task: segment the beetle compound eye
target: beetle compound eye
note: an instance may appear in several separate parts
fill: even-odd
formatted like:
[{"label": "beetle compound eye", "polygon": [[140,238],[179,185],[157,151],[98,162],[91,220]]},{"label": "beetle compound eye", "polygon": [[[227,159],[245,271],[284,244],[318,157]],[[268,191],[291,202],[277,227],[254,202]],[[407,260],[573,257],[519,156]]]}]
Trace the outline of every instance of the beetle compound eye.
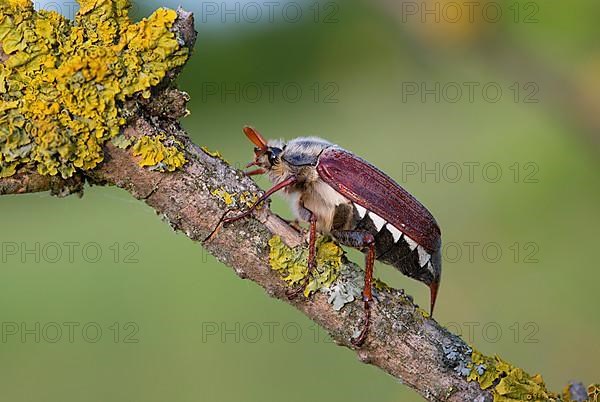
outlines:
[{"label": "beetle compound eye", "polygon": [[268,154],[269,163],[272,165],[276,164],[280,155],[282,151],[280,148],[278,148],[272,147],[274,148],[270,148]]}]

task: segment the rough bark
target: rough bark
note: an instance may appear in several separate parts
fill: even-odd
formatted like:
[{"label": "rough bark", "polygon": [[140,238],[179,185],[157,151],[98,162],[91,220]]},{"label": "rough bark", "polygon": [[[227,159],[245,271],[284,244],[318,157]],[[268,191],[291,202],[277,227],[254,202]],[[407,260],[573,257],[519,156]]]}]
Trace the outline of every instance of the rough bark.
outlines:
[{"label": "rough bark", "polygon": [[32,170],[25,168],[20,170],[14,175],[8,178],[0,179],[0,195],[13,194],[18,194],[42,192],[50,191],[52,195],[61,196],[65,196],[73,194],[82,194],[85,181],[83,174],[77,174],[68,179],[64,179],[54,176],[43,176]]}]

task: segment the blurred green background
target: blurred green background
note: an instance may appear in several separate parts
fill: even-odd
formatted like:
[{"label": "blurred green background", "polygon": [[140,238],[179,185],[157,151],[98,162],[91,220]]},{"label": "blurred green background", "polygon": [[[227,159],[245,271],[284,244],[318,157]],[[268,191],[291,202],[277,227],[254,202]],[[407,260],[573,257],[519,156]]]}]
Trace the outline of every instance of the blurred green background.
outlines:
[{"label": "blurred green background", "polygon": [[[400,182],[433,212],[442,228],[444,243],[444,274],[436,314],[439,321],[486,353],[495,353],[530,372],[541,372],[551,388],[558,390],[573,378],[588,384],[600,380],[599,266],[594,255],[599,240],[600,50],[598,22],[600,3],[593,1],[479,2],[449,1],[352,0],[336,2],[189,2],[180,5],[196,13],[199,35],[195,53],[179,80],[179,87],[191,94],[190,115],[182,123],[196,142],[221,152],[229,162],[241,165],[251,158],[251,146],[240,132],[243,124],[253,124],[268,137],[322,136],[368,159]],[[359,363],[353,352],[332,345],[326,333],[289,306],[266,297],[262,289],[238,277],[181,234],[175,234],[148,207],[116,188],[88,188],[84,198],[54,199],[45,194],[0,198],[2,229],[0,233],[0,320],[2,324],[0,386],[4,401],[249,401],[418,401],[420,397],[378,369]],[[423,307],[428,304],[427,289],[380,263],[375,273],[392,285],[405,288]],[[139,19],[161,6],[177,7],[176,1],[157,0],[134,3],[133,14]],[[73,3],[45,2],[37,4],[72,15]],[[286,205],[277,198],[272,207],[289,217]]]}]

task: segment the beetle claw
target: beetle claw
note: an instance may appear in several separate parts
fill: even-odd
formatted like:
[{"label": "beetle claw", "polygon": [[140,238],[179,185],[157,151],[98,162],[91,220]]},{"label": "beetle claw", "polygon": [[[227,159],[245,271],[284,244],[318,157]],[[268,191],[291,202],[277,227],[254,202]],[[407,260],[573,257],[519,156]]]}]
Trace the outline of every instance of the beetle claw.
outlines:
[{"label": "beetle claw", "polygon": [[370,308],[369,301],[365,299],[364,306],[365,312],[364,323],[362,328],[360,334],[356,337],[351,338],[351,343],[356,347],[361,347],[364,343],[366,339],[369,332],[370,324]]},{"label": "beetle claw", "polygon": [[286,295],[290,301],[296,298],[299,294],[303,293],[305,289],[308,284],[313,271],[316,267],[316,262],[312,262],[308,264],[308,271],[306,277],[302,280],[301,284],[294,288],[287,291],[286,290]]}]

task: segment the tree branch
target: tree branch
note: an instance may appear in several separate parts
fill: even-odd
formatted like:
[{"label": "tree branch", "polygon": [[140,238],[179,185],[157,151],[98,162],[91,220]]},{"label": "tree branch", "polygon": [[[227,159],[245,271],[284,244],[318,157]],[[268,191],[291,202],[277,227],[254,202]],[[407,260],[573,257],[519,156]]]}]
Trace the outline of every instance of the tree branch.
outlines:
[{"label": "tree branch", "polygon": [[[471,360],[471,350],[462,340],[423,315],[400,291],[380,291],[373,309],[373,329],[366,344],[356,352],[362,361],[378,366],[415,389],[429,401],[492,401],[491,393],[481,390],[476,382],[469,383],[455,368]],[[106,160],[98,169],[88,173],[93,179],[116,185],[128,191],[137,198],[143,200],[168,221],[173,228],[186,234],[190,239],[200,242],[209,235],[227,209],[224,202],[212,194],[215,190],[224,188],[229,194],[240,194],[247,191],[257,194],[260,190],[255,183],[222,161],[207,154],[191,142],[176,124],[163,122],[158,129],[166,131],[184,143],[188,162],[182,171],[170,174],[152,172],[140,167],[130,152],[109,145],[106,149]],[[362,301],[347,305],[340,313],[334,310],[324,294],[316,294],[310,299],[300,297],[290,302],[286,296],[287,285],[269,265],[269,251],[267,243],[273,235],[281,236],[289,246],[302,243],[302,237],[282,220],[264,208],[255,219],[244,220],[220,230],[213,240],[203,245],[208,251],[225,264],[233,268],[240,278],[252,280],[265,289],[270,296],[288,302],[329,331],[336,343],[353,349],[350,340],[362,318]],[[158,128],[141,116],[127,130],[126,135],[134,137],[153,134]]]},{"label": "tree branch", "polygon": [[[269,241],[275,234],[291,247],[303,244],[303,236],[265,207],[255,214],[255,219],[246,219],[222,229],[210,242],[203,244],[206,249],[223,263],[233,268],[239,277],[252,281],[264,288],[269,296],[291,304],[329,332],[336,343],[355,350],[360,360],[379,367],[408,385],[429,401],[472,401],[485,402],[493,400],[493,391],[482,389],[477,381],[468,382],[469,366],[472,362],[472,350],[464,341],[429,318],[399,290],[385,289],[377,291],[377,301],[373,304],[372,329],[365,344],[357,350],[349,341],[360,324],[362,313],[362,301],[349,303],[340,311],[335,311],[324,293],[318,293],[310,298],[299,297],[290,302],[286,296],[287,285],[269,265]],[[96,184],[115,185],[131,193],[134,197],[147,203],[170,224],[173,229],[184,233],[193,241],[202,242],[215,227],[228,208],[226,203],[214,193],[218,190],[223,190],[230,194],[255,193],[261,192],[255,183],[220,159],[212,156],[193,143],[179,125],[177,119],[186,114],[187,94],[164,86],[147,102],[134,100],[128,108],[136,112],[124,132],[125,136],[133,139],[165,133],[181,142],[187,161],[184,167],[173,173],[160,173],[139,166],[139,157],[134,157],[130,150],[118,148],[110,142],[105,145],[103,163],[94,170],[83,172],[68,180],[43,176],[24,168],[11,178],[0,179],[0,194],[15,194],[51,190],[56,194],[80,193],[85,179]],[[192,47],[195,39],[192,16],[180,10],[177,27],[187,46]],[[348,270],[359,271],[356,265],[348,262]],[[167,80],[175,78],[176,71]]]},{"label": "tree branch", "polygon": [[19,170],[16,174],[8,178],[0,179],[0,195],[32,193],[50,191],[52,195],[63,197],[73,194],[82,194],[85,181],[83,174],[77,174],[68,179],[63,179],[57,176],[44,176],[30,169],[25,168]]}]

